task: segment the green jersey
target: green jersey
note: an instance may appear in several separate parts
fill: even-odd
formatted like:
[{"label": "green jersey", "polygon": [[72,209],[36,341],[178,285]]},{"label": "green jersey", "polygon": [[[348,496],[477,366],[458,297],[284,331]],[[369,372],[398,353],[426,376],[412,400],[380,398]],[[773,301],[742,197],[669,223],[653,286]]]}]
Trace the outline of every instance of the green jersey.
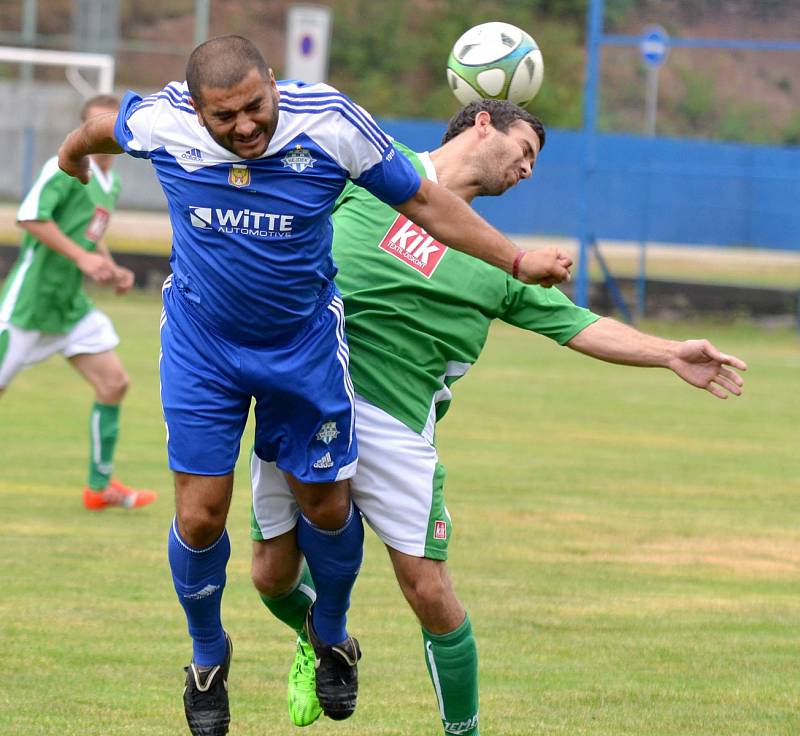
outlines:
[{"label": "green jersey", "polygon": [[[486,341],[491,322],[496,319],[545,335],[562,345],[600,317],[575,305],[557,289],[525,285],[496,268],[437,242],[431,235],[361,188],[348,183],[334,209],[333,253],[340,270],[335,280],[344,298],[351,376],[358,393],[420,434],[432,417],[439,420],[449,407],[451,385],[476,361]],[[423,176],[436,180],[435,170],[429,155],[395,144]]]},{"label": "green jersey", "polygon": [[[0,323],[7,322],[24,329],[60,334],[64,334],[92,309],[93,305],[83,289],[83,274],[73,261],[57,253],[25,231],[19,256],[10,273],[0,294]],[[92,161],[90,182],[87,186],[60,170],[55,156],[45,164],[36,182],[20,206],[17,215],[17,221],[53,221],[63,233],[88,251],[93,251],[104,233],[119,194],[119,177],[112,171],[105,173]]]}]

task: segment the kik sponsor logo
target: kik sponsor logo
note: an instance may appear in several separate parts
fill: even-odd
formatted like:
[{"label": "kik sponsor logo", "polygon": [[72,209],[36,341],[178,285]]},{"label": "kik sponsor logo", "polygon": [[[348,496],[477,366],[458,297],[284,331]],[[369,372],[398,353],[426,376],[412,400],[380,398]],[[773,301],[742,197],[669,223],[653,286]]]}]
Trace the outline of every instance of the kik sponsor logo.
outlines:
[{"label": "kik sponsor logo", "polygon": [[237,210],[196,206],[189,206],[190,224],[197,229],[214,231],[226,234],[237,234],[262,238],[283,238],[291,236],[294,216],[274,213],[259,212],[248,209]]},{"label": "kik sponsor logo", "polygon": [[91,242],[96,243],[103,238],[110,221],[110,211],[100,206],[96,206],[92,218],[88,224],[86,230],[86,238]]},{"label": "kik sponsor logo", "polygon": [[378,246],[383,250],[393,255],[429,279],[440,262],[448,248],[436,240],[423,229],[402,215],[398,215],[394,222]]}]

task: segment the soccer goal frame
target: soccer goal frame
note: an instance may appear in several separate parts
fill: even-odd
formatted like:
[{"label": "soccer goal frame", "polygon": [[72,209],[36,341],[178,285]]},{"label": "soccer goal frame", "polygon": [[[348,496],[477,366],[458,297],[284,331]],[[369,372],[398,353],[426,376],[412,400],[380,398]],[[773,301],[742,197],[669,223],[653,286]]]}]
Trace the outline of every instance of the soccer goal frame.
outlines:
[{"label": "soccer goal frame", "polygon": [[[114,85],[115,67],[114,57],[108,54],[63,51],[21,47],[0,46],[0,63],[9,63],[18,64],[23,67],[36,66],[63,67],[68,81],[83,99],[87,99],[97,94],[112,94]],[[23,192],[27,191],[32,184],[35,153],[34,129],[30,124],[21,128],[21,165],[20,180]],[[97,81],[94,85],[80,73],[80,69],[92,69],[97,71]]]},{"label": "soccer goal frame", "polygon": [[[48,66],[64,67],[66,76],[68,80],[82,96],[88,97],[96,93],[110,94],[113,90],[115,67],[114,56],[105,54],[48,50],[32,48],[0,46],[0,62],[15,63],[25,65]],[[89,68],[96,69],[98,73],[98,82],[95,88],[77,71],[82,68]]]}]

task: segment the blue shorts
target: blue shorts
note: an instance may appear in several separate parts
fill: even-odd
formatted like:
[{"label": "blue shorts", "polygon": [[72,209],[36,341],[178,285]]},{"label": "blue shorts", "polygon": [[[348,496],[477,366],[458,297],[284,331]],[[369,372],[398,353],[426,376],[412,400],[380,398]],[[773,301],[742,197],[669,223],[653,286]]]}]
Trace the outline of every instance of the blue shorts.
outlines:
[{"label": "blue shorts", "polygon": [[226,475],[234,469],[252,398],[255,402],[255,453],[263,460],[272,462],[304,483],[322,483],[351,477],[356,469],[357,447],[354,431],[354,394],[348,371],[349,355],[344,333],[344,308],[340,295],[333,287],[305,328],[289,344],[277,346],[245,346],[226,340],[199,322],[169,278],[165,284],[161,329],[162,354],[160,360],[161,396],[166,425],[169,466],[174,471],[200,475]]}]

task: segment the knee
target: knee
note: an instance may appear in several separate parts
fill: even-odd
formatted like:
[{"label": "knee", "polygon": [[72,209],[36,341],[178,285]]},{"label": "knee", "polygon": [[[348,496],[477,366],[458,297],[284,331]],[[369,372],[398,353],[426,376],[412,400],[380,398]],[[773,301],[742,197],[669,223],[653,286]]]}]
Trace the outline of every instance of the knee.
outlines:
[{"label": "knee", "polygon": [[176,513],[179,531],[186,542],[191,546],[197,548],[202,548],[214,543],[222,533],[225,527],[226,515],[224,508],[218,509],[212,506],[196,505],[189,508],[181,509]]},{"label": "knee", "polygon": [[101,378],[97,385],[96,389],[99,400],[103,403],[110,404],[117,404],[121,402],[128,390],[130,383],[129,375],[121,369]]},{"label": "knee", "polygon": [[437,608],[448,600],[453,594],[451,586],[438,576],[428,576],[422,575],[411,578],[406,578],[400,582],[402,591],[408,602],[417,615],[432,608]]},{"label": "knee", "polygon": [[297,572],[292,565],[265,556],[254,560],[251,572],[251,578],[254,586],[258,592],[270,598],[278,598],[290,591],[296,582]]},{"label": "knee", "polygon": [[303,515],[316,527],[326,530],[337,530],[344,526],[349,516],[351,507],[350,498],[348,494],[331,493],[317,496],[312,499],[307,499],[301,504]]}]

